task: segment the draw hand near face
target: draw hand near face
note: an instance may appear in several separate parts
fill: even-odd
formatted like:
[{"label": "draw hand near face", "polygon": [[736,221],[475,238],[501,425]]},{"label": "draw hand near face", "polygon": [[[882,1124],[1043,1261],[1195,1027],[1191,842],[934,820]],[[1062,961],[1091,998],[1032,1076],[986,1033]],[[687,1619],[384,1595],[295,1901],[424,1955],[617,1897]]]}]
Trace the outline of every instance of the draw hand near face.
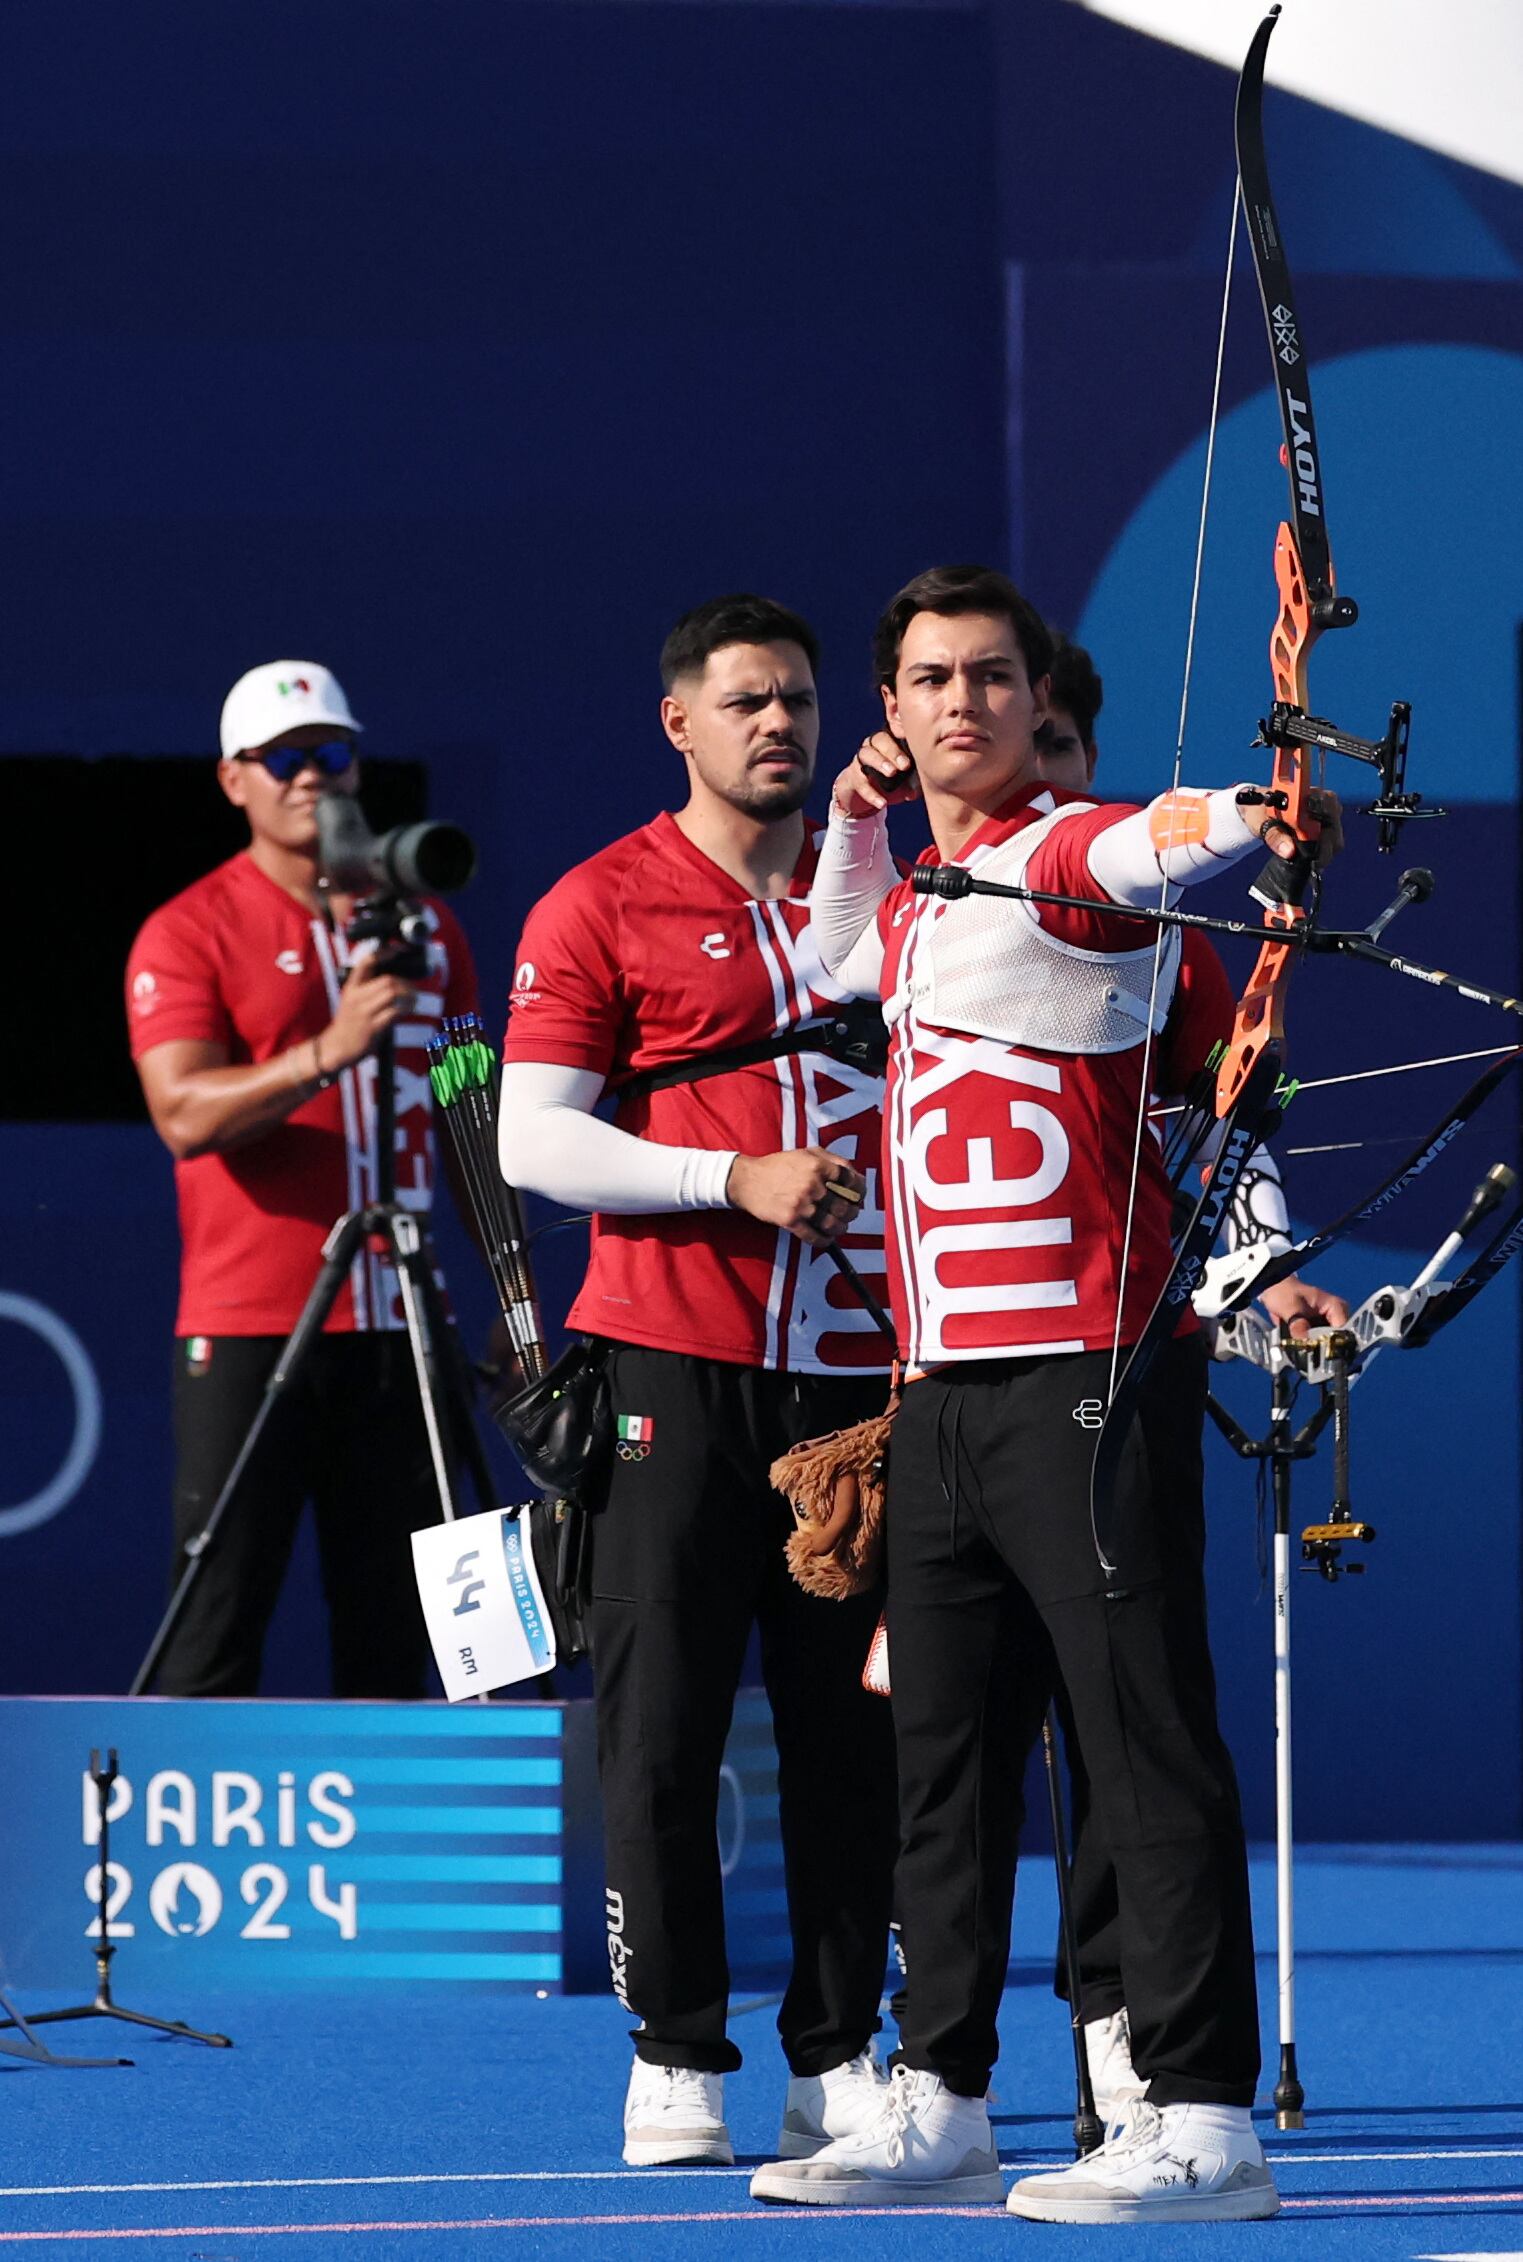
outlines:
[{"label": "draw hand near face", "polygon": [[847,816],[871,815],[919,796],[920,787],[914,764],[905,743],[885,728],[865,738],[852,762],[837,776],[832,795],[836,806]]}]

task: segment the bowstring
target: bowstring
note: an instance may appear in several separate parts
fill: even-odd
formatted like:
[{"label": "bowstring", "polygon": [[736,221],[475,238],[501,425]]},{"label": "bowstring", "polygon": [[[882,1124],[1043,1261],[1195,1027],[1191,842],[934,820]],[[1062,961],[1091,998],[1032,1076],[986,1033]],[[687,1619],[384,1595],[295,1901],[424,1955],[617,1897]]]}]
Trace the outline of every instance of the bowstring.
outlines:
[{"label": "bowstring", "polygon": [[[1235,175],[1196,543],[1180,702],[1170,793],[1177,794],[1181,782],[1202,581],[1204,552],[1218,428],[1228,320],[1242,190],[1240,178]],[[1144,1140],[1149,1136],[1154,1055],[1158,1040],[1156,1013],[1166,929],[1161,921],[1155,934],[1136,1119],[1118,1285],[1115,1323],[1107,1391],[1107,1408],[1115,1401],[1126,1305],[1130,1252],[1133,1238]],[[1158,855],[1160,870],[1159,911],[1168,910],[1169,885],[1160,848]]]}]

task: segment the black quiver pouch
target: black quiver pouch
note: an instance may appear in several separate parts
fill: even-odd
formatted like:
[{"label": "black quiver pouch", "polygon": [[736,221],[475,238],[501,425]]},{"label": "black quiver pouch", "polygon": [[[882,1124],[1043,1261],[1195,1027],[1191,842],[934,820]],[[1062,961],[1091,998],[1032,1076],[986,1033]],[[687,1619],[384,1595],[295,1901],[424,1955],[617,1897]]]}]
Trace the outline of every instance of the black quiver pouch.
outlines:
[{"label": "black quiver pouch", "polygon": [[590,1569],[589,1520],[603,1497],[612,1450],[613,1421],[606,1369],[610,1345],[583,1337],[571,1345],[542,1377],[491,1404],[493,1417],[532,1481],[546,1497],[526,1508],[532,1554],[552,1617],[559,1659],[569,1663],[587,1652],[585,1617]]}]

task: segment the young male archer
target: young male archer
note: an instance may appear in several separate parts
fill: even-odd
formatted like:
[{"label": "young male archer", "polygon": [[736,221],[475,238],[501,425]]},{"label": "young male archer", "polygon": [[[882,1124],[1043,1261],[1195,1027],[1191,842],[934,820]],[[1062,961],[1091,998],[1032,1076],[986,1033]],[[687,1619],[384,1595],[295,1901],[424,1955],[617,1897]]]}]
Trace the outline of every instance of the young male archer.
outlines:
[{"label": "young male archer", "polygon": [[[1152,906],[1265,844],[1291,852],[1273,809],[1230,788],[1135,808],[1098,806],[1043,785],[1033,738],[1045,715],[1051,638],[1035,610],[1001,574],[966,566],[922,574],[889,604],[875,646],[896,777],[913,764],[934,840],[922,859],[1081,899],[1084,909],[937,899],[899,879],[884,838],[885,782],[858,757],[838,779],[813,905],[823,956],[845,988],[882,996],[891,1032],[885,1154],[891,1291],[911,1371],[889,1461],[887,1609],[900,1780],[901,1852],[895,1888],[910,1971],[898,2066],[876,2126],[753,2179],[757,2197],[820,2203],[941,2203],[1003,2196],[985,2104],[1006,1967],[1023,1769],[1055,1672],[1065,1684],[1090,1774],[1095,1817],[1116,1868],[1122,1975],[1137,2073],[1148,2086],[1127,2127],[1074,2169],[1017,2183],[1011,2211],[1047,2220],[1102,2221],[1267,2216],[1279,2203],[1249,2118],[1260,2058],[1246,1860],[1235,1776],[1218,1728],[1201,1582],[1171,1575],[1200,1519],[1204,1359],[1189,1310],[1149,1376],[1116,1483],[1113,1512],[1125,1585],[1102,1568],[1090,1516],[1095,1432],[1118,1370],[1172,1272],[1169,1184],[1153,1141],[1138,1135],[1178,952],[1113,909]],[[1318,798],[1323,858],[1339,845],[1337,801]]]}]

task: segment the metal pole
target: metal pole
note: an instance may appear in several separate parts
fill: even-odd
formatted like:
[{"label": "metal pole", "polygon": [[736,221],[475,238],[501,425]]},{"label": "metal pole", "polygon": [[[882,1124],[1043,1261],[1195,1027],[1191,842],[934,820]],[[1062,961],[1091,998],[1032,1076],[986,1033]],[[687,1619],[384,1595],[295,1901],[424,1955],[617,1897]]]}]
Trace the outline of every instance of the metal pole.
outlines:
[{"label": "metal pole", "polygon": [[1297,2070],[1295,2014],[1293,1766],[1291,1691],[1291,1642],[1290,1605],[1292,1570],[1290,1522],[1291,1470],[1289,1416],[1295,1381],[1287,1369],[1273,1378],[1272,1434],[1276,1450],[1271,1460],[1274,1513],[1273,1562],[1276,1768],[1276,1845],[1278,2001],[1280,2056],[1279,2078],[1273,2095],[1278,2129],[1304,2128],[1304,2091]]}]

